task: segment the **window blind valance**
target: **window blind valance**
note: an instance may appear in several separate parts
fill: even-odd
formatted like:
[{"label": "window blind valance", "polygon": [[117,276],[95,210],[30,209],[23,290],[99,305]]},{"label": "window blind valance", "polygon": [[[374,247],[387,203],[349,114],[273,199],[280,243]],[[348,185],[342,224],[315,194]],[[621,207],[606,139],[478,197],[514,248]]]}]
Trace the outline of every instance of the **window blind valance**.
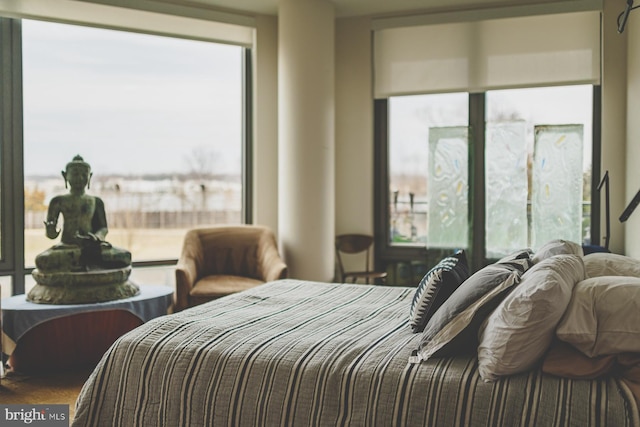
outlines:
[{"label": "window blind valance", "polygon": [[600,80],[600,12],[596,11],[577,12],[475,21],[380,29],[374,32],[374,94],[377,99],[397,95],[462,91],[477,92],[495,89],[572,84],[598,84]]}]

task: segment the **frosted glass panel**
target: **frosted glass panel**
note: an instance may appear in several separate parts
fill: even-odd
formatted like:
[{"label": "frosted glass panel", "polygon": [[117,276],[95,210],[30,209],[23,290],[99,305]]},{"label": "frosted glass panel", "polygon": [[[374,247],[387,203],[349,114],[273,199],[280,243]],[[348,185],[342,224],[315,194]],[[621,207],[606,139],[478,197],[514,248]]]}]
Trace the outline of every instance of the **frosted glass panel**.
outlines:
[{"label": "frosted glass panel", "polygon": [[553,126],[534,126],[534,158],[532,176],[532,249],[538,248],[549,240],[561,238],[578,243],[582,243],[581,226],[582,217],[583,157],[583,125],[557,125]]},{"label": "frosted glass panel", "polygon": [[499,258],[511,252],[515,249],[528,247],[528,231],[527,208],[528,185],[527,176],[527,150],[525,134],[526,122],[521,121],[505,123],[488,123],[486,131],[486,144],[485,149],[486,157],[485,174],[486,186],[486,242],[487,258]]},{"label": "frosted glass panel", "polygon": [[427,238],[428,246],[433,247],[452,248],[467,247],[468,243],[468,127],[438,127],[429,129],[429,140],[428,211],[428,231]]}]

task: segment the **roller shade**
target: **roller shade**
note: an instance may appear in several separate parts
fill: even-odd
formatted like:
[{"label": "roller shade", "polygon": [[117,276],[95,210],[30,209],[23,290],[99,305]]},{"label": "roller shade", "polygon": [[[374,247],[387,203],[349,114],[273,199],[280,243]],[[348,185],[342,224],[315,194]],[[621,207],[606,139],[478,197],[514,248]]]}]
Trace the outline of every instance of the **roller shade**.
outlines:
[{"label": "roller shade", "polygon": [[376,98],[384,98],[395,95],[463,91],[478,92],[494,89],[572,84],[598,84],[600,80],[600,11],[584,11],[578,12],[455,23],[450,23],[381,29],[374,32],[374,93]]},{"label": "roller shade", "polygon": [[[183,10],[177,8],[174,15],[170,10],[154,11],[72,0],[0,0],[0,17],[46,20],[71,24],[75,24],[185,38],[251,47],[254,39],[254,19],[228,14],[213,13],[207,10],[190,9],[190,13],[176,14]],[[187,16],[196,14],[201,16]]]}]

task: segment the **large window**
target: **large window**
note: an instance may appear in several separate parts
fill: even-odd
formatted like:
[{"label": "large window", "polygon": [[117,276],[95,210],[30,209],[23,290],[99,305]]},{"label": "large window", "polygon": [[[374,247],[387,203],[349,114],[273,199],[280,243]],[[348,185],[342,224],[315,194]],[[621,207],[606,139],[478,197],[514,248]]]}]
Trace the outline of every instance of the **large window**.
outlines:
[{"label": "large window", "polygon": [[536,249],[550,239],[559,238],[587,244],[591,242],[591,203],[593,89],[591,85],[489,91],[486,95],[486,135],[485,139],[486,201],[486,250],[488,258],[498,258],[518,248],[529,247]]},{"label": "large window", "polygon": [[379,132],[377,148],[386,180],[378,180],[387,205],[384,211],[384,228],[378,232],[385,236],[380,252],[381,258],[391,262],[403,259],[424,258],[424,249],[435,259],[457,247],[471,251],[480,264],[523,248],[536,248],[555,237],[587,244],[593,241],[591,223],[592,219],[594,134],[593,123],[598,120],[597,87],[590,85],[539,88],[498,90],[475,94],[459,93],[431,95],[394,96],[377,102],[376,121],[387,120],[388,132]]},{"label": "large window", "polygon": [[391,197],[389,235],[390,244],[410,244],[436,246],[435,240],[446,246],[457,245],[466,246],[466,238],[463,234],[467,231],[467,197],[468,193],[467,162],[468,153],[466,131],[468,124],[468,93],[393,97],[389,99],[389,189]]},{"label": "large window", "polygon": [[[248,189],[244,188],[249,131],[245,127],[248,56],[244,47],[201,41],[23,19],[21,33],[24,179],[24,267],[16,266],[16,274],[31,271],[36,255],[57,242],[46,237],[43,224],[49,200],[54,196],[67,192],[61,170],[78,153],[92,166],[93,175],[88,192],[104,200],[109,226],[108,242],[132,251],[134,266],[171,265],[179,255],[184,234],[188,228],[219,223],[241,223],[249,220],[245,207]],[[27,275],[26,290],[31,286]],[[20,284],[14,291],[22,292]]]},{"label": "large window", "polygon": [[457,248],[466,248],[473,270],[511,251],[528,247],[535,249],[553,237],[579,242],[599,244],[599,209],[590,210],[592,203],[598,204],[599,152],[601,41],[601,12],[595,4],[579,0],[565,4],[489,9],[470,14],[458,13],[373,19],[373,92],[375,100],[376,193],[375,208],[377,268],[386,268],[395,284],[415,285],[423,271]]}]

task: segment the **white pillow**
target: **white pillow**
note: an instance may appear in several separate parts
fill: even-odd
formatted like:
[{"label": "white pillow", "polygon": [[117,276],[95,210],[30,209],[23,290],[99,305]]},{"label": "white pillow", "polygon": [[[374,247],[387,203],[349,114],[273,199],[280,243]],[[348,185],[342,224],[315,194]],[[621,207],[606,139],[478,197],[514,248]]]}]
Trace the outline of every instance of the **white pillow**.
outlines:
[{"label": "white pillow", "polygon": [[583,249],[580,244],[570,241],[559,239],[555,239],[546,243],[535,252],[532,258],[534,264],[552,256],[562,254],[572,254],[580,256],[584,255]]},{"label": "white pillow", "polygon": [[624,276],[602,276],[584,280],[576,285],[570,302],[565,313],[558,326],[556,334],[559,339],[571,344],[587,356],[592,357],[623,352],[640,352],[640,278]]},{"label": "white pillow", "polygon": [[640,277],[640,261],[629,257],[617,254],[602,252],[596,252],[584,256],[584,260],[587,276],[589,278],[603,276],[629,276]]},{"label": "white pillow", "polygon": [[539,361],[551,344],[556,327],[569,303],[574,285],[585,278],[584,264],[580,256],[569,254],[563,254],[544,259],[524,273],[522,280],[514,289],[487,318],[481,328],[479,335],[478,358],[480,376],[486,381],[492,381],[503,375],[510,375],[528,370]]}]

